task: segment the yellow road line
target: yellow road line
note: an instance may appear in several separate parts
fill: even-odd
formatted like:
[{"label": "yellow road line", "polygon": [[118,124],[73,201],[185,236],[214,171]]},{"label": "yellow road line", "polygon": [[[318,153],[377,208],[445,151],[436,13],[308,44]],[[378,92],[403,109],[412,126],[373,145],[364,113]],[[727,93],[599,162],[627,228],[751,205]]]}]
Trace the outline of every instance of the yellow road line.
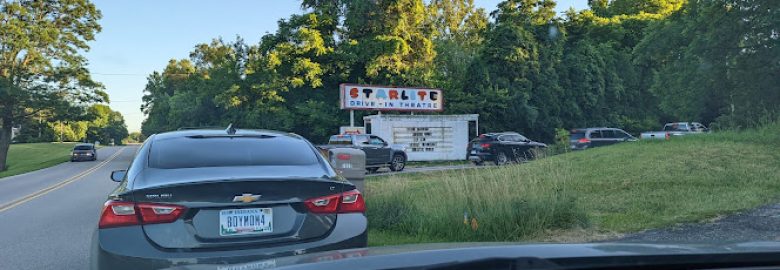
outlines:
[{"label": "yellow road line", "polygon": [[125,147],[122,147],[107,159],[95,166],[65,180],[57,183],[48,187],[35,192],[22,198],[16,200],[10,203],[0,206],[0,212],[5,211],[41,196],[58,189],[63,187],[84,177],[101,168],[117,157],[120,154],[124,151]]}]

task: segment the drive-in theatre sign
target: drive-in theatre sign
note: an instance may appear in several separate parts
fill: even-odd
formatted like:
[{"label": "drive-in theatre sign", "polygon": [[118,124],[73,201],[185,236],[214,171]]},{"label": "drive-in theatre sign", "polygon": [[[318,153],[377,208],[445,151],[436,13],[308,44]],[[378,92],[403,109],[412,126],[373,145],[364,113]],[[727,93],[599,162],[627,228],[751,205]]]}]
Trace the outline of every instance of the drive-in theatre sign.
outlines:
[{"label": "drive-in theatre sign", "polygon": [[340,88],[341,104],[341,109],[358,110],[410,111],[443,111],[443,98],[442,91],[438,89],[434,89],[399,87],[375,86],[369,85],[341,84]]}]

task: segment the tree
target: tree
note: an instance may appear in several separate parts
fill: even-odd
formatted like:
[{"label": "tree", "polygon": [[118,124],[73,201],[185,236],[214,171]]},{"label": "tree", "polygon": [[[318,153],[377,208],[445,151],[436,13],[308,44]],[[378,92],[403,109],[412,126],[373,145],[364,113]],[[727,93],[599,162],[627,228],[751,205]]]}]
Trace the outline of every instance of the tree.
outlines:
[{"label": "tree", "polygon": [[0,170],[5,170],[12,126],[28,117],[44,110],[62,117],[74,104],[107,100],[107,95],[103,92],[100,84],[92,81],[85,66],[85,58],[78,53],[89,49],[87,41],[93,40],[100,27],[97,20],[102,16],[92,3],[86,0],[55,1],[33,0],[20,0],[16,1],[0,1],[0,70]]},{"label": "tree", "polygon": [[89,114],[93,116],[94,120],[88,123],[88,127],[86,133],[86,140],[90,142],[98,141],[104,144],[114,143],[119,144],[129,135],[122,115],[118,112],[111,110],[108,106],[99,104],[89,107]]}]

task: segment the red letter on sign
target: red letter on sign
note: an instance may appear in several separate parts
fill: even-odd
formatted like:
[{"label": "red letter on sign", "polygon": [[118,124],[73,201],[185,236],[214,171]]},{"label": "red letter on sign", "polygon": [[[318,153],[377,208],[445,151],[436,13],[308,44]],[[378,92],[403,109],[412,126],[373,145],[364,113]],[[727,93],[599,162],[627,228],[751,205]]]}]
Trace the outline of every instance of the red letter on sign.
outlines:
[{"label": "red letter on sign", "polygon": [[349,94],[351,98],[358,98],[359,95],[358,90],[357,88],[351,88]]},{"label": "red letter on sign", "polygon": [[418,91],[417,93],[420,98],[420,101],[424,101],[425,99],[425,95],[426,97],[427,92],[423,91]]},{"label": "red letter on sign", "polygon": [[398,94],[397,90],[393,89],[389,90],[389,99],[393,100],[393,99],[397,100],[398,98]]}]

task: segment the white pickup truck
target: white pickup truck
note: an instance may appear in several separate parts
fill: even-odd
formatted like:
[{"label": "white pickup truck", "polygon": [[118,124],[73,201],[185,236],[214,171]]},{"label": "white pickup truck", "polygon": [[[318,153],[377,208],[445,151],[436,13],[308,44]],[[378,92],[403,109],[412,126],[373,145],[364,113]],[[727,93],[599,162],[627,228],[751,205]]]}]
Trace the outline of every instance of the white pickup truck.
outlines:
[{"label": "white pickup truck", "polygon": [[662,131],[653,131],[640,133],[640,139],[661,140],[668,140],[675,136],[680,136],[697,133],[702,133],[709,132],[708,128],[702,124],[697,122],[676,122],[674,123],[669,123],[665,124]]}]

